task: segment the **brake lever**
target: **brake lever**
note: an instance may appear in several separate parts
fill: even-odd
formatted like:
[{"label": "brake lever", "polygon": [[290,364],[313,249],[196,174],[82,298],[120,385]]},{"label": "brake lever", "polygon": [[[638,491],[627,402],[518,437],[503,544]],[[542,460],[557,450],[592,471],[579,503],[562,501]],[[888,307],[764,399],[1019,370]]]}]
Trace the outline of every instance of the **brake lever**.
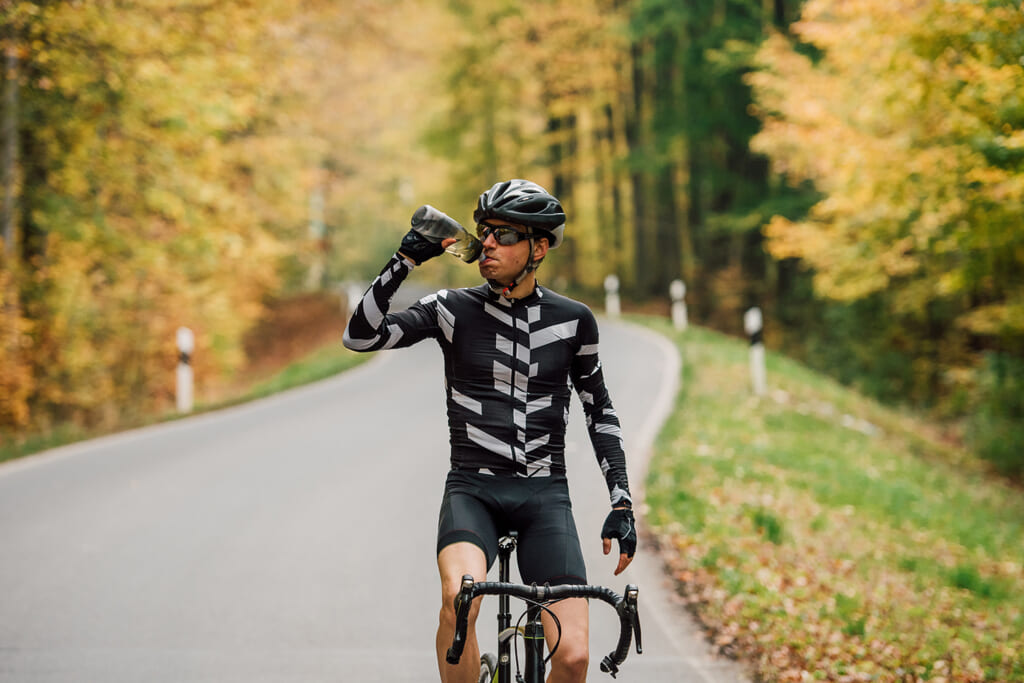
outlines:
[{"label": "brake lever", "polygon": [[641,628],[638,608],[638,604],[634,602],[632,612],[632,625],[634,634],[636,653],[638,654],[642,654],[642,643]]},{"label": "brake lever", "polygon": [[474,581],[472,576],[467,574],[463,578],[460,592],[456,595],[453,606],[456,614],[456,627],[452,644],[446,654],[446,660],[449,664],[456,665],[460,661],[466,642],[466,635],[468,615]]}]

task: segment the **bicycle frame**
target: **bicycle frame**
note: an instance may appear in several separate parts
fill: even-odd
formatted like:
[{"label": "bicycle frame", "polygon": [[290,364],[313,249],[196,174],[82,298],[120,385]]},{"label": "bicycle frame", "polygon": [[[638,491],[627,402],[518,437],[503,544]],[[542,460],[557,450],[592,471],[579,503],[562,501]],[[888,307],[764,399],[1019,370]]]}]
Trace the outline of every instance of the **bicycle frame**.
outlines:
[{"label": "bicycle frame", "polygon": [[[543,681],[545,672],[544,651],[545,643],[543,625],[540,617],[542,610],[539,606],[531,606],[527,612],[527,620],[523,634],[524,641],[525,681]],[[497,683],[512,683],[511,659],[515,633],[512,627],[512,618],[509,594],[499,594],[498,599],[498,674]],[[511,531],[508,535],[499,539],[499,564],[498,577],[500,582],[506,583],[510,582],[510,558],[517,545],[517,532]]]},{"label": "bicycle frame", "polygon": [[[497,617],[499,638],[498,639],[498,683],[512,683],[511,674],[511,657],[514,640],[511,626],[510,595],[504,594],[498,596],[498,613]],[[517,542],[517,532],[512,532],[508,535],[499,539],[499,581],[507,583],[510,579],[509,561]]]}]

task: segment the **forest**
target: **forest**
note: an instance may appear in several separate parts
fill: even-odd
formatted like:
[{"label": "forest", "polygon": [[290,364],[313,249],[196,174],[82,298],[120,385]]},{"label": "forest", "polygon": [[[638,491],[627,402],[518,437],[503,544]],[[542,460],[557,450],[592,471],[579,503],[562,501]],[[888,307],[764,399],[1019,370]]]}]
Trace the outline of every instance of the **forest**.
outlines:
[{"label": "forest", "polygon": [[[536,2],[447,0],[250,1],[244,0],[2,1],[0,102],[0,440],[69,423],[102,428],[173,407],[176,328],[194,329],[196,386],[236,373],[245,361],[244,336],[260,322],[270,299],[370,280],[396,247],[416,206],[429,202],[469,225],[477,195],[500,178],[523,177],[538,181],[563,201],[569,217],[565,244],[545,262],[541,278],[579,299],[598,301],[606,275],[618,275],[627,310],[667,310],[669,282],[683,279],[692,322],[739,336],[747,307],[763,309],[767,345],[889,404],[929,413],[1007,476],[1024,475],[1024,5],[1006,0],[540,0]],[[440,283],[475,284],[475,270],[448,258],[423,270]]]}]

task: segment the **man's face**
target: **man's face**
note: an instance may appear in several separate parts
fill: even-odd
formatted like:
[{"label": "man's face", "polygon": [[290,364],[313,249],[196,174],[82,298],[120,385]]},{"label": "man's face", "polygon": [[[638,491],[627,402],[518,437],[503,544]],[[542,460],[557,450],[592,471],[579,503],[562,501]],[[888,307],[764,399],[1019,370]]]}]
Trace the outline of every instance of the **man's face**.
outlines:
[{"label": "man's face", "polygon": [[[523,226],[509,223],[500,219],[488,219],[477,228],[478,236],[486,231],[486,235],[482,240],[482,253],[478,261],[478,268],[484,278],[507,284],[520,274],[528,262],[530,254],[530,239],[521,239],[513,244],[507,245],[499,243],[499,237],[495,232],[484,230],[489,226],[502,227],[514,229],[521,236],[529,233],[529,229]],[[547,250],[547,239],[534,239],[534,258],[542,258]]]}]

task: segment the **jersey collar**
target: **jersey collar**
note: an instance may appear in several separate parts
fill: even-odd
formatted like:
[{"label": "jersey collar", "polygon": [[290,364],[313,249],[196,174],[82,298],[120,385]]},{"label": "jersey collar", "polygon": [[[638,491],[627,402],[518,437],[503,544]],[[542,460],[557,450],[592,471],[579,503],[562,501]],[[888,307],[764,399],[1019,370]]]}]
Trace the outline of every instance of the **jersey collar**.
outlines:
[{"label": "jersey collar", "polygon": [[538,282],[531,293],[524,297],[513,299],[509,299],[494,291],[489,285],[481,285],[489,300],[503,306],[510,307],[517,304],[529,304],[541,299],[544,295],[544,290]]}]

